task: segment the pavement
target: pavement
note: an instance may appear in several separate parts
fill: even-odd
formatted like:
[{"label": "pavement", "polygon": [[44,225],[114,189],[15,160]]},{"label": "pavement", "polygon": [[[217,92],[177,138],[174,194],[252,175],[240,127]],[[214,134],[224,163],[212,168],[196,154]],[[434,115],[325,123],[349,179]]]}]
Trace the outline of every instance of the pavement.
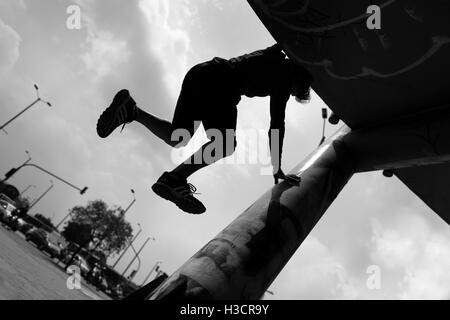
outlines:
[{"label": "pavement", "polygon": [[1,224],[0,229],[0,300],[111,300],[108,296],[92,287],[82,280],[81,285],[78,289],[70,285],[69,275],[65,273],[64,269],[56,264],[57,259],[53,260],[46,254],[37,249],[33,244],[26,242],[24,237],[21,233],[11,231]]}]

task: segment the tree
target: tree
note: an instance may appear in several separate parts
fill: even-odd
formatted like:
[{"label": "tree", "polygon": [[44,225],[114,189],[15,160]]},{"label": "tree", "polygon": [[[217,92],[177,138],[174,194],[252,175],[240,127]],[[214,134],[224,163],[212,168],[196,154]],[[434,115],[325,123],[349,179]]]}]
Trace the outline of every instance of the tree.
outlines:
[{"label": "tree", "polygon": [[90,236],[83,244],[78,242],[74,241],[82,246],[84,245],[93,251],[101,252],[107,256],[117,253],[124,249],[127,244],[131,239],[132,235],[132,228],[130,224],[124,220],[123,209],[120,207],[108,208],[107,204],[102,199],[88,202],[87,206],[77,206],[70,209],[71,221],[68,223],[63,232],[64,236],[69,235],[68,240],[71,241],[70,238],[73,231],[86,226],[90,226]]},{"label": "tree", "polygon": [[80,246],[84,246],[85,244],[90,242],[91,238],[92,229],[90,225],[76,222],[72,221],[70,221],[66,226],[63,231],[62,234],[67,241],[73,242],[79,245]]}]

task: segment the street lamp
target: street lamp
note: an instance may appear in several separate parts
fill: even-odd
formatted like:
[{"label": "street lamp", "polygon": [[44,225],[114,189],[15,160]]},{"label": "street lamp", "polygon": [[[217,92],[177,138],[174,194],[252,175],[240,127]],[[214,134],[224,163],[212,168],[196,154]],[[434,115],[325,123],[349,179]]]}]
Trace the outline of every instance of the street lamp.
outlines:
[{"label": "street lamp", "polygon": [[54,187],[53,181],[51,179],[50,182],[51,184],[49,188],[45,190],[41,196],[40,196],[34,201],[33,202],[28,209],[29,210],[34,206]]},{"label": "street lamp", "polygon": [[7,133],[5,129],[4,128],[8,125],[25,112],[37,103],[41,101],[42,102],[46,104],[50,107],[52,107],[51,103],[47,101],[41,99],[40,95],[39,94],[39,89],[37,85],[35,83],[34,86],[36,92],[36,96],[37,96],[36,100],[31,103],[30,105],[20,112],[15,116],[4,124],[0,126],[0,130],[2,130],[6,133]]},{"label": "street lamp", "polygon": [[122,258],[127,251],[132,245],[133,243],[137,238],[142,231],[141,225],[138,223],[137,225],[139,226],[139,230],[135,236],[130,242],[128,245],[124,250],[118,259],[114,264],[112,267],[114,269],[118,263]]},{"label": "street lamp", "polygon": [[58,230],[61,224],[70,216],[72,212],[70,210],[69,213],[54,227]]},{"label": "street lamp", "polygon": [[30,185],[23,190],[19,195],[20,196],[21,196],[27,191],[31,188],[35,188],[37,186],[33,185]]},{"label": "street lamp", "polygon": [[152,238],[148,237],[144,243],[129,264],[126,268],[121,275],[123,277],[124,275],[128,270],[131,266],[134,261],[138,258],[140,253],[149,241],[151,240],[155,241],[155,238]]},{"label": "street lamp", "polygon": [[157,268],[162,262],[163,261],[157,261],[154,266],[150,271],[142,283],[141,286],[144,286],[146,282],[149,278],[151,275]]},{"label": "street lamp", "polygon": [[28,158],[24,163],[17,168],[13,168],[10,170],[5,174],[5,178],[0,182],[3,183],[4,183],[10,178],[18,171],[30,162],[32,159],[30,155],[29,151],[26,150],[25,153],[27,154]]},{"label": "street lamp", "polygon": [[23,166],[29,163],[32,159],[29,151],[27,150],[25,150],[26,155],[27,153],[28,158],[24,163],[22,166]]},{"label": "street lamp", "polygon": [[61,178],[45,169],[34,164],[26,164],[23,166],[28,166],[33,167],[41,171],[42,171],[66,184],[79,191],[82,196],[86,191],[87,191],[88,187],[85,187],[82,189],[76,186]]},{"label": "street lamp", "polygon": [[17,168],[14,168],[9,171],[5,174],[5,178],[0,182],[4,182],[11,178],[11,177],[21,169],[26,166],[33,167],[53,177],[79,191],[81,195],[82,195],[87,191],[88,187],[84,187],[83,189],[79,188],[65,180],[54,174],[43,168],[31,163],[28,163],[32,160],[31,158],[28,151],[26,151],[26,152],[28,156],[28,160],[22,164],[22,165]]},{"label": "street lamp", "polygon": [[131,281],[139,270],[140,270],[141,264],[141,260],[138,253],[136,251],[133,245],[131,245],[131,247],[138,261],[138,265],[136,269],[133,271],[129,277],[130,282]]},{"label": "street lamp", "polygon": [[126,209],[120,214],[122,215],[123,217],[132,206],[136,201],[135,193],[134,189],[131,189],[131,192],[133,196],[133,199]]}]

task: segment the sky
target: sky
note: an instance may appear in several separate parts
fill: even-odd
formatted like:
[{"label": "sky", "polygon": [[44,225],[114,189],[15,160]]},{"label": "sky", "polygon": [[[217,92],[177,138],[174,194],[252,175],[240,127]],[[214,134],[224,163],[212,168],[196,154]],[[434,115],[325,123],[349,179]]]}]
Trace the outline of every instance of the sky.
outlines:
[{"label": "sky", "polygon": [[[41,213],[58,223],[74,205],[86,205],[89,200],[102,199],[112,206],[127,207],[133,198],[130,189],[136,190],[136,202],[125,216],[137,233],[139,223],[143,230],[135,242],[138,249],[148,237],[152,238],[142,252],[141,265],[134,281],[139,285],[157,261],[162,261],[161,268],[170,275],[273,185],[272,177],[260,173],[268,164],[215,164],[193,175],[190,180],[197,188],[208,212],[198,216],[185,214],[172,204],[156,196],[150,188],[163,172],[175,167],[174,158],[181,157],[137,123],[130,123],[121,134],[118,129],[107,139],[98,138],[95,127],[98,117],[119,89],[128,88],[140,108],[166,119],[171,119],[184,75],[194,65],[217,56],[229,58],[270,46],[275,42],[247,3],[241,0],[58,0],[36,1],[0,0],[0,123],[6,122],[35,99],[34,83],[39,85],[42,98],[51,101],[53,108],[38,103],[6,128],[7,133],[0,133],[0,174],[27,160],[25,149],[30,153],[34,162],[81,187],[89,186],[85,196],[56,180],[54,188],[33,208],[31,214]],[[355,175],[270,287],[265,299],[450,299],[450,232],[448,225],[396,178],[384,178],[380,171]],[[287,172],[316,149],[321,137],[321,108],[326,107],[319,97],[313,93],[311,103],[303,106],[290,99],[287,109],[283,167]],[[238,151],[246,153],[252,148],[245,135],[251,129],[266,131],[269,125],[269,98],[243,98],[238,109]],[[26,194],[31,199],[37,198],[50,184],[50,177],[26,167],[9,180],[21,190],[33,184]],[[81,8],[81,29],[67,29],[67,7],[76,4]],[[376,288],[366,285],[374,267],[380,272],[380,286]],[[133,256],[128,252],[116,268],[122,272]],[[205,139],[204,132],[199,132],[185,152]],[[328,125],[326,132],[328,136],[338,128]]]}]

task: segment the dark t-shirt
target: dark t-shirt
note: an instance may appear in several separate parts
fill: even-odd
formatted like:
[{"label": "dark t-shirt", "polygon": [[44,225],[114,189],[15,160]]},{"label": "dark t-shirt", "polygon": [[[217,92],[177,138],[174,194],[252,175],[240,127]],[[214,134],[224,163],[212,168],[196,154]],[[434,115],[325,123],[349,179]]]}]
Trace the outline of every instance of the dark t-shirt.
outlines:
[{"label": "dark t-shirt", "polygon": [[270,96],[275,93],[286,92],[290,93],[291,89],[291,82],[289,74],[290,64],[278,44],[268,48],[226,60],[222,58],[217,57],[212,60],[218,63],[227,66],[234,70],[235,80],[242,94],[248,97],[261,97]]},{"label": "dark t-shirt", "polygon": [[250,97],[260,97],[271,96],[274,94],[279,94],[283,92],[289,94],[291,90],[290,79],[288,72],[288,61],[278,45],[276,45],[266,49],[257,51],[228,60],[230,65],[235,71],[237,75],[239,84],[243,95]]},{"label": "dark t-shirt", "polygon": [[233,70],[234,78],[228,80],[234,82],[240,94],[249,97],[263,97],[270,96],[271,128],[276,128],[280,129],[280,125],[284,127],[284,120],[286,104],[291,94],[291,77],[289,73],[290,63],[281,50],[280,46],[277,44],[264,50],[260,50],[227,60],[217,57],[212,60],[218,63],[227,66]]}]

